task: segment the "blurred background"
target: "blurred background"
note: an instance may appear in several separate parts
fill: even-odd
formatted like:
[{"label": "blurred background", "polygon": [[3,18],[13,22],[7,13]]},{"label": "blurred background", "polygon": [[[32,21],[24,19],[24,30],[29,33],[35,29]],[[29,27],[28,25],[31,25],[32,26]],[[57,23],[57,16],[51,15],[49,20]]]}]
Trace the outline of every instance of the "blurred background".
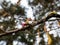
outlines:
[{"label": "blurred background", "polygon": [[[0,45],[60,45],[60,18],[59,17],[55,17],[47,18],[47,21],[44,22],[31,27],[31,25],[29,28],[19,31],[16,30],[17,29],[21,29],[27,26],[28,25],[30,25],[38,21],[47,17],[48,17],[49,13],[51,16],[52,14],[59,15],[60,15],[60,0],[0,0]],[[17,32],[14,32],[14,30],[15,30]],[[13,33],[8,33],[11,32]],[[6,33],[8,34],[5,34]]]}]

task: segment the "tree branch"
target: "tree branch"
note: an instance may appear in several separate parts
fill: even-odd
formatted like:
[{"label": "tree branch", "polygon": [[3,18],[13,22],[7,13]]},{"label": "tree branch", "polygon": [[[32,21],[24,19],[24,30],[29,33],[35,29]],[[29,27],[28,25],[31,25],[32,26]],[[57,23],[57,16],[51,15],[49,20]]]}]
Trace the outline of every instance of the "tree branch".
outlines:
[{"label": "tree branch", "polygon": [[19,31],[24,31],[29,28],[32,27],[33,27],[37,25],[45,22],[49,20],[47,19],[50,19],[52,17],[56,17],[60,18],[60,15],[56,14],[52,14],[48,15],[48,16],[43,18],[40,20],[36,21],[31,24],[24,27],[23,28],[10,31],[5,32],[5,33],[0,34],[0,36],[3,36],[8,34],[15,33]]}]

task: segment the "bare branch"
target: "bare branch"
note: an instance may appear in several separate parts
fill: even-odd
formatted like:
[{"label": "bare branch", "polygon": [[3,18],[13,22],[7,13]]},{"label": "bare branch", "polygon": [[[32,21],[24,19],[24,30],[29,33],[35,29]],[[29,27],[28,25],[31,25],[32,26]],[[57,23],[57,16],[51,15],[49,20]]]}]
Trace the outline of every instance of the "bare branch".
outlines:
[{"label": "bare branch", "polygon": [[60,18],[60,15],[56,14],[53,14],[49,15],[46,17],[40,20],[36,21],[31,24],[24,27],[23,28],[10,31],[8,31],[4,33],[0,34],[0,36],[7,35],[8,34],[15,33],[19,31],[24,31],[29,28],[32,27],[33,27],[37,25],[45,22],[49,20],[48,19],[52,17],[56,17]]}]

